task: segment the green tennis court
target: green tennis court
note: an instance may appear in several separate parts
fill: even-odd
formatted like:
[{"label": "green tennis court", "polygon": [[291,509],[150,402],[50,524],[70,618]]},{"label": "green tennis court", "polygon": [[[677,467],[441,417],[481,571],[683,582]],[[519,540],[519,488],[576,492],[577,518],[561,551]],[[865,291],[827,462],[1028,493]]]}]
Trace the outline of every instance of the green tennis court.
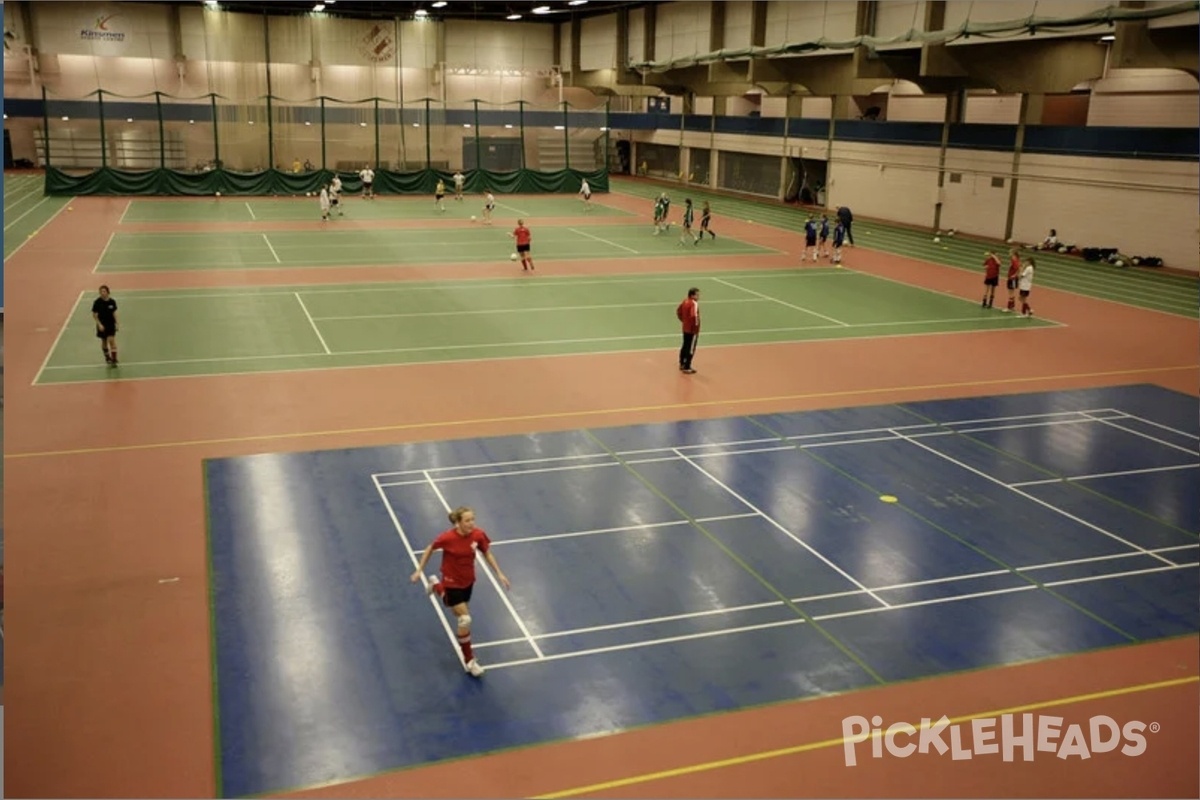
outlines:
[{"label": "green tennis court", "polygon": [[[321,211],[316,197],[254,198],[212,197],[207,199],[190,199],[185,201],[154,199],[133,199],[120,219],[124,223],[163,222],[234,222],[319,220]],[[343,219],[366,220],[396,220],[469,219],[472,215],[482,218],[482,195],[470,194],[462,201],[455,201],[452,195],[444,199],[445,212],[437,208],[433,197],[400,197],[382,196],[366,202],[356,195],[342,195]],[[596,203],[585,209],[582,200],[572,195],[549,197],[515,196],[498,198],[493,220],[515,221],[519,217],[527,218],[527,222],[538,219],[564,216],[633,217],[632,213]]]},{"label": "green tennis court", "polygon": [[[114,233],[100,258],[95,271],[110,272],[244,269],[491,262],[508,259],[514,248],[507,226],[473,226],[450,230],[338,229],[336,224],[313,221],[314,230],[297,232],[173,233]],[[773,254],[781,252],[726,237],[698,245],[680,245],[678,232],[655,236],[649,225],[582,226],[533,228],[533,258],[567,260],[715,255],[750,255]]]},{"label": "green tennis court", "polygon": [[91,297],[81,297],[35,383],[52,383],[244,373],[678,348],[680,340],[674,308],[691,284],[701,288],[705,322],[701,347],[1053,326],[1059,323],[981,309],[978,303],[843,269],[813,269],[801,271],[707,273],[702,278],[676,275],[504,279],[445,282],[401,282],[349,285],[149,291],[119,293],[121,367],[112,369],[104,365],[90,315]]}]

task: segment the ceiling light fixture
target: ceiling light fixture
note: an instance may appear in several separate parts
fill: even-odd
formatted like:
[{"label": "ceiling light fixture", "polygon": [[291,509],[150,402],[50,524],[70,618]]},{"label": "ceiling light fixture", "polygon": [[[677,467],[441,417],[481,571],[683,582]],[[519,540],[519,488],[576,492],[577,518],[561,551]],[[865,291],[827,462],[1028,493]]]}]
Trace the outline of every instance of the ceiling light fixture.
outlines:
[{"label": "ceiling light fixture", "polygon": [[448,4],[446,0],[439,0],[431,5],[434,8],[440,8],[444,7]]},{"label": "ceiling light fixture", "polygon": [[512,20],[518,20],[522,18],[522,14],[514,13],[507,16],[506,19],[511,21]]},{"label": "ceiling light fixture", "polygon": [[324,3],[318,3],[312,8],[313,12],[320,12],[324,11],[325,7],[326,7]]},{"label": "ceiling light fixture", "polygon": [[548,14],[551,10],[549,6],[540,6],[533,9],[531,13],[538,14]]},{"label": "ceiling light fixture", "polygon": [[1105,35],[1100,38],[1100,41],[1105,42],[1111,42],[1115,41],[1115,35]]},{"label": "ceiling light fixture", "polygon": [[417,9],[414,13],[416,17],[426,17],[429,13],[424,9]]},{"label": "ceiling light fixture", "polygon": [[589,0],[569,0],[568,5],[571,6],[579,6],[587,3]]}]

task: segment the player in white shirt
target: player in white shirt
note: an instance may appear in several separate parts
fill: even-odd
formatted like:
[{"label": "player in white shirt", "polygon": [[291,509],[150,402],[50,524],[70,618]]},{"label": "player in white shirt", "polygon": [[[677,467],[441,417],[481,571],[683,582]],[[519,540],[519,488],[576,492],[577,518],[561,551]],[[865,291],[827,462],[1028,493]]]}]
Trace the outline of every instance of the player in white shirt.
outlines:
[{"label": "player in white shirt", "polygon": [[328,220],[330,214],[331,200],[328,186],[322,186],[319,196],[319,201],[322,214],[322,220],[323,222]]},{"label": "player in white shirt", "polygon": [[585,210],[590,210],[591,189],[586,179],[583,179],[581,187],[580,194],[584,202]]},{"label": "player in white shirt", "polygon": [[492,213],[495,207],[495,200],[493,195],[490,190],[485,190],[483,213],[483,223],[488,225],[492,224]]},{"label": "player in white shirt", "polygon": [[374,173],[368,164],[363,166],[365,167],[359,173],[362,183],[364,199],[374,199],[373,188],[373,183]]},{"label": "player in white shirt", "polygon": [[455,191],[455,200],[460,201],[464,201],[464,188],[465,176],[458,170],[453,176]]},{"label": "player in white shirt", "polygon": [[1031,292],[1034,279],[1035,265],[1033,258],[1028,258],[1018,280],[1018,290],[1022,305],[1022,309],[1021,313],[1023,317],[1033,317],[1033,312],[1028,300]]},{"label": "player in white shirt", "polygon": [[340,198],[342,190],[342,183],[340,178],[335,174],[332,180],[329,193],[330,197],[331,207],[336,208],[339,216],[344,216],[344,211],[340,202]]}]

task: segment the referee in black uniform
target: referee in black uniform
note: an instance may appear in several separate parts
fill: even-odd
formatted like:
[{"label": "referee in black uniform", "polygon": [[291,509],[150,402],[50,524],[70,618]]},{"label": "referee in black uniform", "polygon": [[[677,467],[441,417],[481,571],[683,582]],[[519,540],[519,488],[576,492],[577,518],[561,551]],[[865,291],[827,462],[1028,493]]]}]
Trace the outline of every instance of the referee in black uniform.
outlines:
[{"label": "referee in black uniform", "polygon": [[109,287],[103,284],[99,289],[99,296],[95,300],[92,307],[92,313],[96,326],[96,336],[100,339],[106,362],[111,366],[118,366],[118,357],[116,341],[116,334],[118,330],[117,303],[111,296]]}]

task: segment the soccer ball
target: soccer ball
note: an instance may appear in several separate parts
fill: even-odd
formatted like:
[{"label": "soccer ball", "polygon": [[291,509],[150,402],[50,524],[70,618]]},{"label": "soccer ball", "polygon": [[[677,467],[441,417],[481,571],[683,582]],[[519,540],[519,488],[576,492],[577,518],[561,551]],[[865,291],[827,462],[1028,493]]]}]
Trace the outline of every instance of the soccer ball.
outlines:
[{"label": "soccer ball", "polygon": [[222,192],[218,191],[214,193],[216,197],[220,197]]},{"label": "soccer ball", "polygon": [[476,221],[476,215],[475,217],[474,215],[470,218],[472,222]]},{"label": "soccer ball", "polygon": [[518,254],[513,252],[510,256],[510,260],[513,261],[517,261],[518,259]]},{"label": "soccer ball", "polygon": [[933,238],[933,242],[936,243],[940,243],[941,240],[940,237],[936,236]]}]

